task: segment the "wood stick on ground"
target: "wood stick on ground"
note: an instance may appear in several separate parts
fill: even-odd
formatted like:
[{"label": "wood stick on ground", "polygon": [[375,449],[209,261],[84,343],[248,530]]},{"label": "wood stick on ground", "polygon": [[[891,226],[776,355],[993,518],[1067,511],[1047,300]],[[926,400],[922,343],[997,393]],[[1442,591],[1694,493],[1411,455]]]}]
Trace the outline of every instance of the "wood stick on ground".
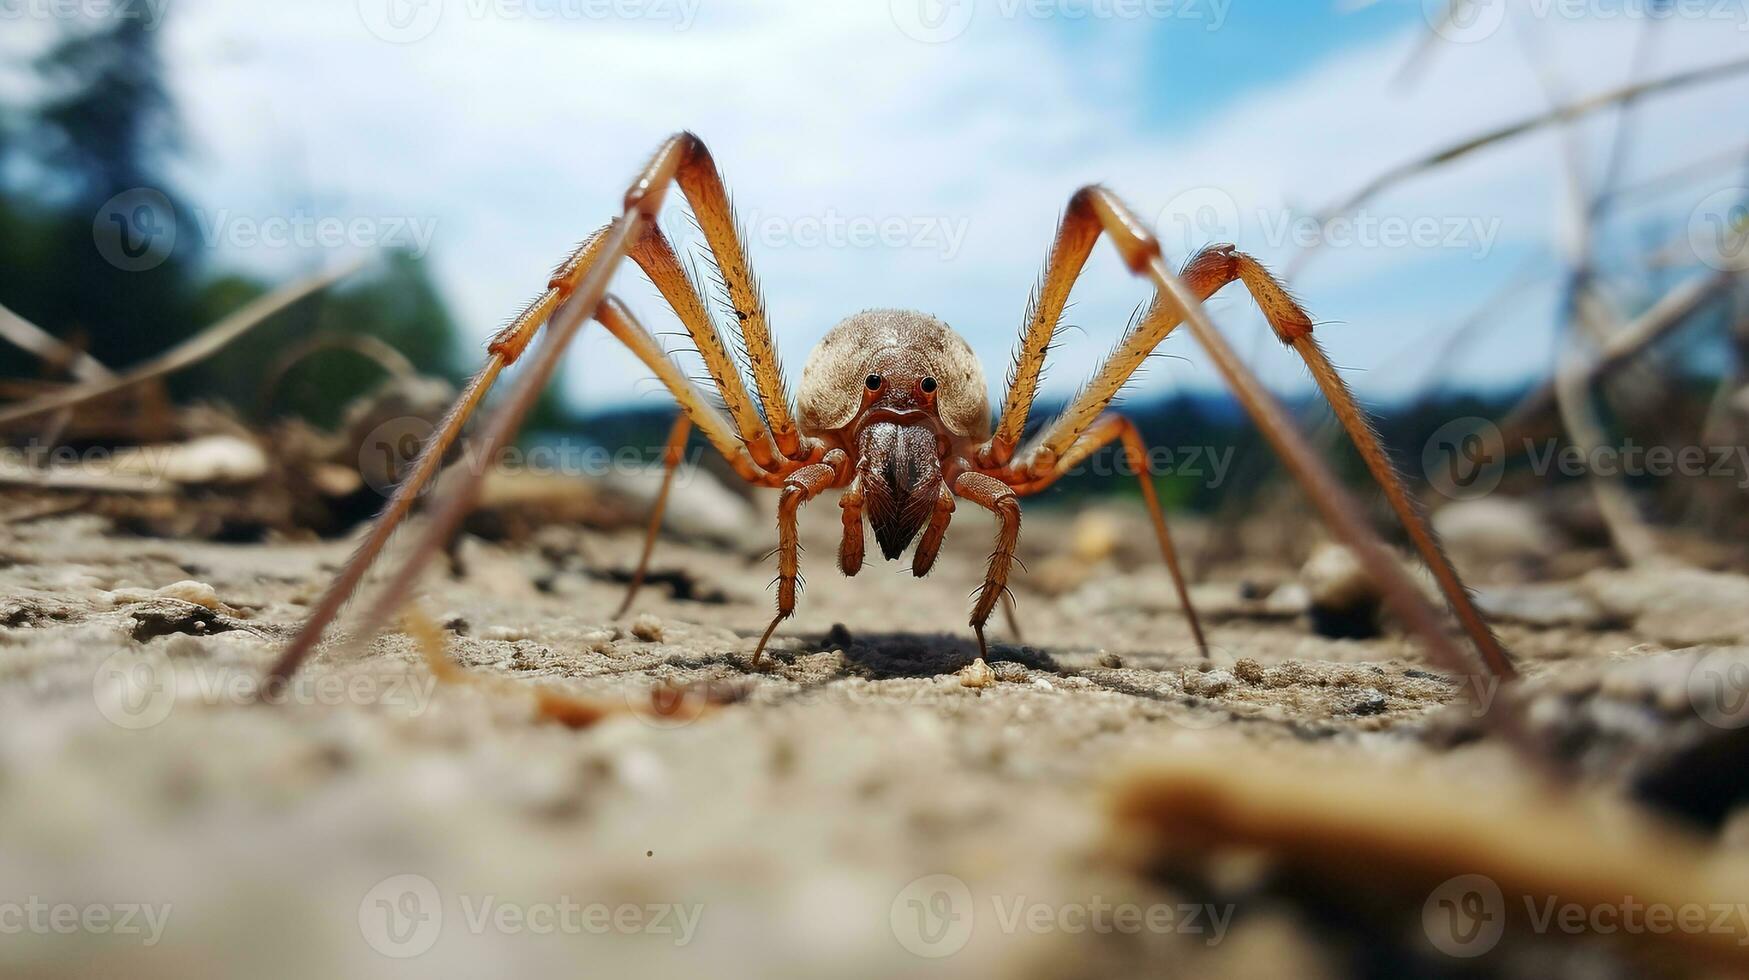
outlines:
[{"label": "wood stick on ground", "polygon": [[10,424],[107,395],[174,372],[211,356],[278,313],[309,296],[327,289],[360,269],[364,263],[353,263],[282,287],[258,298],[165,353],[110,378],[70,387],[24,403],[0,409],[0,425]]},{"label": "wood stick on ground", "polygon": [[[1333,768],[1239,750],[1188,755],[1169,762],[1151,761],[1121,776],[1111,796],[1119,847],[1145,863],[1203,860],[1212,851],[1262,854],[1283,865],[1343,882],[1357,891],[1398,893],[1427,917],[1441,910],[1428,908],[1455,879],[1477,875],[1498,889],[1499,907],[1487,910],[1512,936],[1536,933],[1538,910],[1573,905],[1585,910],[1657,907],[1738,909],[1749,883],[1749,866],[1741,857],[1716,851],[1684,832],[1645,817],[1610,799],[1556,792],[1532,783],[1457,787],[1401,767]],[[1733,971],[1749,970],[1749,924],[1735,915],[1701,929],[1650,930],[1626,939]],[[1431,939],[1437,920],[1426,919]]]},{"label": "wood stick on ground", "polygon": [[92,382],[113,378],[113,373],[88,353],[80,350],[66,343],[0,304],[0,337],[52,365],[63,366],[78,380]]}]

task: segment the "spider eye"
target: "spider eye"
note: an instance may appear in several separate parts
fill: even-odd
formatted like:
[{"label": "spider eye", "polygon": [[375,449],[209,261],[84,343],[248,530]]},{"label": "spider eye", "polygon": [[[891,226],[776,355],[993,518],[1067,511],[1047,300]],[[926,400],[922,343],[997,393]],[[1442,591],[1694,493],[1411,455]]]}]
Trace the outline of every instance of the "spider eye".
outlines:
[{"label": "spider eye", "polygon": [[870,391],[878,390],[882,384],[882,377],[877,374],[871,374],[866,379],[866,386]]},{"label": "spider eye", "polygon": [[932,377],[925,377],[921,383],[921,388],[924,393],[934,393],[937,388],[937,381]]}]

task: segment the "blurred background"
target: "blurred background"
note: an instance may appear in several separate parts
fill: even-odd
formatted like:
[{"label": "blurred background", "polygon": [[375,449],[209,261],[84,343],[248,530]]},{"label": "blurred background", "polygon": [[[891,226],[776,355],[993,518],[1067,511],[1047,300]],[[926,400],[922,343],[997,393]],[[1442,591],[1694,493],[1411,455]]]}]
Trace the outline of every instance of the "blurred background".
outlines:
[{"label": "blurred background", "polygon": [[[46,358],[5,345],[0,373],[16,398],[68,381],[73,349],[114,371],[170,348],[270,288],[362,260],[362,270],[277,315],[213,357],[167,377],[166,398],[216,400],[253,425],[290,417],[331,429],[387,372],[461,379],[482,359],[482,341],[543,285],[549,268],[614,212],[627,178],[666,133],[691,127],[711,144],[736,198],[792,381],[812,345],[837,319],[872,305],[918,308],[941,316],[973,342],[997,396],[1028,296],[1067,194],[1087,181],[1105,181],[1156,223],[1175,263],[1208,242],[1234,242],[1279,271],[1322,324],[1318,334],[1407,456],[1454,417],[1507,421],[1506,442],[1554,423],[1545,390],[1558,356],[1633,337],[1635,384],[1604,383],[1607,440],[1671,441],[1648,424],[1683,426],[1685,443],[1740,444],[1745,329],[1740,292],[1749,75],[1730,68],[1749,51],[1749,7],[1734,1],[1597,0],[1592,3],[1228,0],[897,0],[837,5],[697,0],[315,0],[294,5],[185,0],[11,0],[4,7],[5,98],[0,114],[0,304],[69,346]],[[1206,509],[1247,498],[1271,468],[1192,342],[1180,335],[1132,386],[1126,406],[1167,446],[1239,446],[1239,467],[1222,483],[1164,472],[1169,505]],[[640,366],[599,331],[577,345],[532,431],[656,446],[673,406]],[[1116,339],[1144,293],[1102,248],[1078,291],[1046,377],[1046,397],[1066,397]],[[1235,286],[1214,301],[1215,316],[1268,382],[1319,422],[1307,377]],[[680,330],[634,269],[615,286],[659,333]],[[1582,110],[1417,167],[1466,140],[1573,105]],[[1134,491],[1124,480],[1065,481],[1058,495]],[[1692,520],[1701,500],[1657,500],[1667,521]],[[1674,293],[1681,308],[1647,332],[1644,315]],[[667,225],[689,238],[685,215],[671,207]]]}]

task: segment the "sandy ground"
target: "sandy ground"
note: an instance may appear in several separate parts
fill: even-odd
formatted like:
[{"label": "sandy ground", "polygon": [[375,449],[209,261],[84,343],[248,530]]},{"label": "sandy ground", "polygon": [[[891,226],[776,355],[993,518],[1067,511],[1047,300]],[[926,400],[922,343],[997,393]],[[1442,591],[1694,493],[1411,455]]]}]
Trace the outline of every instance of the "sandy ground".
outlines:
[{"label": "sandy ground", "polygon": [[[749,654],[768,617],[770,566],[748,550],[663,540],[654,567],[684,576],[683,597],[658,580],[623,622],[610,620],[639,537],[549,528],[519,546],[464,540],[457,574],[431,574],[421,602],[469,669],[514,685],[548,685],[620,707],[643,707],[674,684],[719,703],[702,717],[620,715],[581,731],[533,718],[527,697],[435,683],[409,637],[391,633],[359,653],[326,648],[278,706],[251,704],[257,678],[347,553],[346,542],[232,546],[117,536],[100,520],[74,515],[9,527],[0,550],[0,712],[0,971],[10,976],[474,976],[536,971],[592,976],[1346,976],[1380,964],[1279,897],[1209,896],[1138,865],[1113,844],[1107,789],[1131,761],[1290,745],[1348,767],[1408,760],[1480,785],[1523,768],[1497,741],[1465,735],[1461,685],[1432,671],[1404,636],[1337,641],[1314,636],[1293,601],[1291,564],[1205,567],[1196,589],[1218,649],[1201,660],[1157,561],[1135,556],[1139,514],[1121,513],[1116,557],[1077,566],[1067,517],[1029,514],[1018,590],[1025,644],[993,621],[990,674],[968,669],[977,653],[965,619],[993,526],[981,514],[959,514],[937,573],[918,582],[903,563],[873,562],[854,580],[832,567],[837,507],[808,512],[802,605],[758,671]],[[1504,639],[1545,687],[1600,669],[1693,656],[1695,647],[1749,644],[1744,579],[1716,574],[1692,580],[1601,570],[1558,584],[1491,590]],[[1376,938],[1424,973],[1521,972],[1512,962],[1448,960],[1408,927]],[[1538,975],[1616,976],[1617,960],[1559,945]]]}]

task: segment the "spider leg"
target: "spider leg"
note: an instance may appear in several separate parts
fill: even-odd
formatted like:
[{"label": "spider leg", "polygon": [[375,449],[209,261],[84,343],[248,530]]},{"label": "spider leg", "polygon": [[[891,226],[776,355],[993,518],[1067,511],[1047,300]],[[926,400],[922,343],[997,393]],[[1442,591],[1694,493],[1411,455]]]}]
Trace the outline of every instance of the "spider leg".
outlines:
[{"label": "spider leg", "polygon": [[721,277],[723,290],[735,314],[746,360],[763,408],[765,421],[778,451],[789,459],[818,458],[824,448],[802,436],[797,428],[781,366],[769,328],[763,298],[746,257],[746,250],[726,187],[708,149],[695,135],[684,133],[672,138],[681,158],[675,177],[692,209],[696,222],[710,249]]},{"label": "spider leg", "polygon": [[838,556],[839,568],[846,577],[854,577],[862,566],[865,552],[863,526],[864,502],[858,479],[840,498],[843,529]]},{"label": "spider leg", "polygon": [[[692,133],[680,133],[664,142],[625,192],[621,215],[586,241],[553,275],[545,292],[493,339],[488,360],[425,446],[412,469],[359,548],[267,675],[269,685],[282,684],[305,660],[432,477],[441,469],[442,458],[505,367],[519,359],[544,323],[549,337],[506,401],[491,417],[481,441],[481,458],[494,459],[512,437],[555,370],[559,356],[585,322],[596,315],[619,262],[636,248],[653,225],[671,185],[678,183],[694,209],[740,322],[743,341],[776,446],[792,459],[816,450],[797,433],[756,285],[747,264],[726,191],[705,144]],[[370,636],[399,608],[424,566],[452,535],[477,498],[484,470],[465,475],[449,498],[436,502],[428,528],[361,620],[357,636]],[[738,441],[721,441],[726,426],[705,427],[696,411],[686,412],[744,477],[770,486],[773,475],[757,465]]]},{"label": "spider leg", "polygon": [[546,291],[492,338],[486,363],[472,379],[433,432],[366,535],[269,672],[270,683],[282,682],[294,673],[359,586],[363,578],[443,464],[446,454],[505,369],[517,361],[538,331],[601,256],[610,226],[597,230],[552,274]]},{"label": "spider leg", "polygon": [[1051,471],[1044,476],[1028,479],[1028,470],[1018,459],[1007,474],[1018,495],[1028,496],[1046,489],[1099,449],[1115,441],[1121,441],[1128,463],[1137,475],[1154,530],[1180,602],[1202,656],[1208,657],[1208,646],[1200,620],[1191,601],[1186,582],[1147,464],[1148,452],[1140,433],[1132,421],[1122,415],[1110,414],[1101,417],[1091,426],[1057,459]]},{"label": "spider leg", "polygon": [[690,418],[682,412],[676,419],[670,432],[664,454],[664,475],[652,508],[640,559],[621,604],[612,618],[619,619],[628,611],[645,580],[655,544],[661,528],[665,509],[675,474],[682,459],[691,426]]},{"label": "spider leg", "polygon": [[658,227],[651,227],[630,253],[630,257],[655,285],[686,328],[710,376],[722,394],[724,405],[753,461],[765,470],[776,470],[781,457],[774,444],[772,435],[756,409],[738,369],[708,310],[704,298],[676,254],[670,242]]},{"label": "spider leg", "polygon": [[839,484],[852,473],[847,453],[836,449],[828,452],[822,462],[805,465],[793,471],[783,481],[778,507],[779,561],[777,612],[756,646],[753,662],[756,667],[761,662],[764,649],[778,625],[793,614],[795,608],[799,570],[799,547],[796,515],[801,505],[831,487]]},{"label": "spider leg", "polygon": [[[1280,340],[1300,355],[1443,592],[1449,604],[1490,669],[1501,676],[1511,675],[1511,664],[1425,518],[1421,505],[1411,494],[1384,449],[1366,413],[1314,338],[1312,320],[1280,283],[1252,257],[1226,244],[1206,248],[1186,264],[1181,281],[1200,302],[1234,280],[1244,283]],[[1033,474],[1048,472],[1053,460],[1064,453],[1108,405],[1149,354],[1183,320],[1176,303],[1157,300],[1083,390],[1038,439],[1031,459],[1025,462]]]},{"label": "spider leg", "polygon": [[978,639],[980,656],[988,656],[984,627],[991,613],[1005,590],[1018,538],[1021,515],[1018,496],[1012,487],[990,475],[975,471],[960,473],[952,482],[953,493],[992,512],[1000,522],[995,547],[989,559],[984,580],[978,591],[970,621]]},{"label": "spider leg", "polygon": [[[1156,309],[1138,325],[1137,331],[1161,332],[1181,317],[1289,471],[1302,484],[1334,534],[1351,547],[1395,612],[1423,641],[1431,657],[1445,668],[1463,674],[1468,664],[1443,631],[1441,620],[1369,527],[1359,507],[1291,423],[1285,410],[1239,359],[1202,310],[1199,293],[1221,275],[1235,276],[1258,288],[1265,284],[1252,269],[1234,261],[1224,269],[1187,268],[1188,285],[1166,267],[1157,239],[1128,207],[1103,187],[1089,186],[1075,193],[1068,206],[1017,357],[1016,379],[1005,400],[1004,414],[991,441],[975,453],[980,468],[991,470],[1011,460],[1036,390],[1037,374],[1067,295],[1090,250],[1089,239],[1108,234],[1131,273],[1151,280],[1156,290]],[[1311,326],[1278,286],[1255,293],[1285,342],[1310,333]],[[1087,425],[1117,391],[1103,371],[1106,384],[1083,394],[1083,399],[1099,399],[1099,409],[1087,416],[1083,406],[1071,405],[1071,425]],[[1485,640],[1474,636],[1492,675],[1509,679],[1517,674],[1503,652]],[[1041,451],[1026,463],[1035,474],[1055,464]],[[1236,256],[1217,250],[1211,264],[1234,260]],[[1114,360],[1132,356],[1127,339]],[[1132,366],[1119,377],[1117,387],[1134,371]],[[1045,440],[1055,440],[1063,434],[1047,431]]]},{"label": "spider leg", "polygon": [[913,575],[920,578],[927,575],[936,561],[954,510],[953,495],[944,484],[940,489],[930,520],[923,533],[913,557]]}]

